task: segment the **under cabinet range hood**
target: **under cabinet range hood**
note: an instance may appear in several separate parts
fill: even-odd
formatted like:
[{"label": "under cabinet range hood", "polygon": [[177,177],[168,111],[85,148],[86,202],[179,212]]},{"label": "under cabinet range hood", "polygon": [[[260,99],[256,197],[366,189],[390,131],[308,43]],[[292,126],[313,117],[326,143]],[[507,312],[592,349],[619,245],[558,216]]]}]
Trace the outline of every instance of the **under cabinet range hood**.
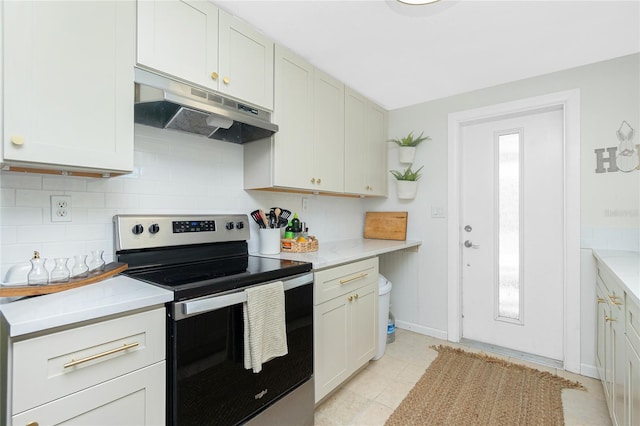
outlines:
[{"label": "under cabinet range hood", "polygon": [[217,93],[201,89],[136,67],[135,72],[135,89],[134,122],[158,128],[169,129],[200,135],[210,138],[239,144],[268,138],[278,131],[278,126],[270,121],[271,113],[227,98]]}]

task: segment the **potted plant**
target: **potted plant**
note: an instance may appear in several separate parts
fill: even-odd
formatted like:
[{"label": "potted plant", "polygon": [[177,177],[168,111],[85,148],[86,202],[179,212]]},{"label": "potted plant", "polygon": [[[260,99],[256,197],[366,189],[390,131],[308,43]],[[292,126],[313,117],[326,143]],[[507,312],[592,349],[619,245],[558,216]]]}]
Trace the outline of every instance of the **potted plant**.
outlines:
[{"label": "potted plant", "polygon": [[414,199],[417,192],[417,182],[422,175],[420,173],[424,166],[421,166],[418,170],[413,170],[410,164],[404,171],[392,170],[390,172],[396,179],[397,193],[399,199]]},{"label": "potted plant", "polygon": [[396,143],[399,147],[399,159],[400,163],[413,163],[415,156],[416,148],[421,142],[431,140],[430,136],[423,136],[423,131],[419,136],[415,137],[411,131],[406,137],[400,138],[390,139],[390,141]]}]

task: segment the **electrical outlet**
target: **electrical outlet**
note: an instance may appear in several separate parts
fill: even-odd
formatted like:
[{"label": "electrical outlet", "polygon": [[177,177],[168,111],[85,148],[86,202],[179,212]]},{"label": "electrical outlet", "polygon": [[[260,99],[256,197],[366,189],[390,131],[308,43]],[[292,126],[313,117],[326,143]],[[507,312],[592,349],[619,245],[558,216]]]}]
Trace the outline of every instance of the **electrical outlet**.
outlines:
[{"label": "electrical outlet", "polygon": [[72,222],[71,211],[71,196],[66,195],[64,196],[55,196],[51,195],[51,222]]}]

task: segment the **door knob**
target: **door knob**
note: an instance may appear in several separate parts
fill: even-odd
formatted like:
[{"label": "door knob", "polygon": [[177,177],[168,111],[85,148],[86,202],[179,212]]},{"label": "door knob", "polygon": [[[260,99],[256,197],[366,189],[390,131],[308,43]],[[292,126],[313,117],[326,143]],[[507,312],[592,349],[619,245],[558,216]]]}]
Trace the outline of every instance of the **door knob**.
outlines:
[{"label": "door knob", "polygon": [[464,243],[464,246],[468,248],[472,248],[477,249],[479,248],[479,245],[475,244],[473,244],[470,240],[466,240]]}]

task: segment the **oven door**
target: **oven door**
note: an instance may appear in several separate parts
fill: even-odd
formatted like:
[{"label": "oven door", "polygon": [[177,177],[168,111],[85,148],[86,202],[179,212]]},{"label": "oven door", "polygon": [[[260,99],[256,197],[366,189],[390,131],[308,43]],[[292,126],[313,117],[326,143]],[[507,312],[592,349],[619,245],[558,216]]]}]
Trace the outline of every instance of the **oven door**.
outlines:
[{"label": "oven door", "polygon": [[244,343],[243,302],[247,299],[243,290],[228,294],[214,296],[174,303],[169,324],[168,424],[179,425],[211,424],[234,425],[247,421],[310,379],[313,372],[313,275],[309,273],[284,279],[288,354],[265,362],[260,373],[244,369]]}]

